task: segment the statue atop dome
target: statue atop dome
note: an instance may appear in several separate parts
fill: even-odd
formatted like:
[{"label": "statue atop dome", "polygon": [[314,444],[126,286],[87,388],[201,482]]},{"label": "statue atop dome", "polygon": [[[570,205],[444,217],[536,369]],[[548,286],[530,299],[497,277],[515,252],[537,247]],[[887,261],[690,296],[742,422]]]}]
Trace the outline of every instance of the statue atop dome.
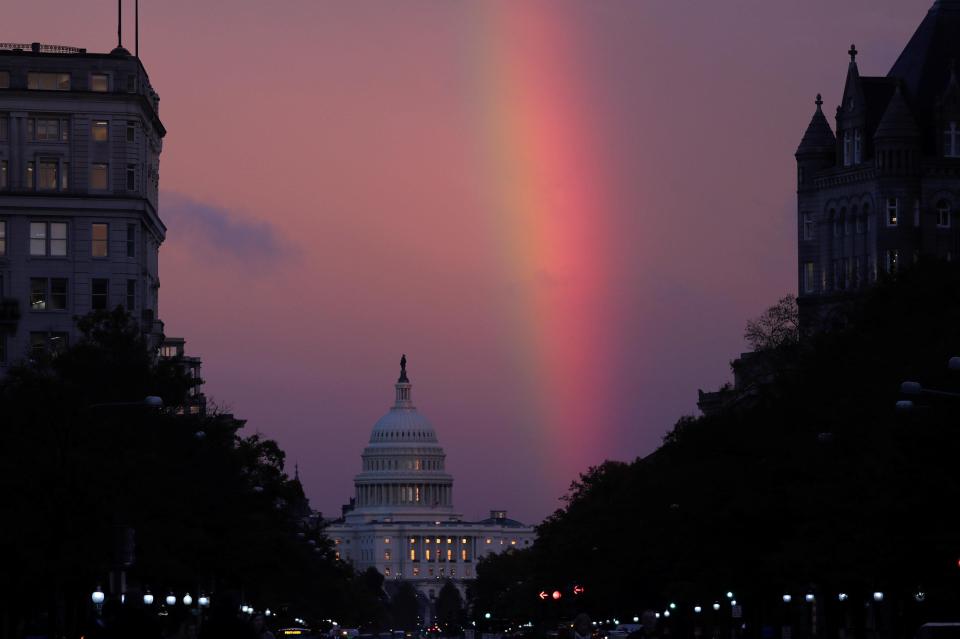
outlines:
[{"label": "statue atop dome", "polygon": [[405,354],[403,354],[400,361],[401,368],[401,372],[397,383],[409,383],[409,379],[407,378],[406,369],[406,358]]}]

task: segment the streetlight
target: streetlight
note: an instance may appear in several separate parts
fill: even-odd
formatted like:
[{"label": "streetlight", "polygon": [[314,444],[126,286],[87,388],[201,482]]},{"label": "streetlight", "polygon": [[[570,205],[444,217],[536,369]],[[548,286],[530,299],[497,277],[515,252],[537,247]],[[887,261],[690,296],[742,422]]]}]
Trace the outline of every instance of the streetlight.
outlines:
[{"label": "streetlight", "polygon": [[805,601],[809,603],[813,603],[815,601],[815,597],[814,593],[807,593],[805,596]]},{"label": "streetlight", "polygon": [[842,602],[847,601],[849,597],[847,593],[843,592],[840,592],[837,597],[838,601]]},{"label": "streetlight", "polygon": [[145,606],[151,606],[154,602],[154,596],[148,588],[143,596],[143,602]]},{"label": "streetlight", "polygon": [[784,594],[782,597],[783,602],[789,604],[792,600],[792,596],[789,594]]},{"label": "streetlight", "polygon": [[100,585],[99,584],[91,594],[91,602],[99,608],[103,604],[105,599],[105,595]]},{"label": "streetlight", "polygon": [[669,607],[671,610],[675,610],[677,606],[676,603],[671,602],[669,605]]},{"label": "streetlight", "polygon": [[873,600],[878,603],[883,601],[884,599],[884,593],[880,591],[877,591],[873,593]]},{"label": "streetlight", "polygon": [[696,606],[694,606],[694,612],[698,614],[702,612],[702,607],[698,605]]},{"label": "streetlight", "polygon": [[199,606],[203,608],[209,607],[210,603],[210,599],[206,594],[201,594],[198,600]]},{"label": "streetlight", "polygon": [[671,614],[670,610],[666,610],[662,613],[665,618],[669,618],[671,615]]},{"label": "streetlight", "polygon": [[729,599],[733,599],[734,595],[735,594],[731,591],[727,591],[726,596]]},{"label": "streetlight", "polygon": [[176,603],[176,599],[175,595],[171,592],[166,596],[165,601],[166,605],[170,607],[174,606]]},{"label": "streetlight", "polygon": [[719,611],[721,606],[720,605],[719,603],[714,603],[713,606],[712,605],[714,611]]},{"label": "streetlight", "polygon": [[193,599],[191,595],[187,593],[183,596],[182,601],[184,605],[189,607],[193,603]]}]

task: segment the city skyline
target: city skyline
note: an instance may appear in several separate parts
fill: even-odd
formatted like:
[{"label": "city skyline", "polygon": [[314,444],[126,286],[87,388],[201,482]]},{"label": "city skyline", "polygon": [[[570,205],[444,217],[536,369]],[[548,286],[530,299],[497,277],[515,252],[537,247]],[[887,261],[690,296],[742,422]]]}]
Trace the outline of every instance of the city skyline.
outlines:
[{"label": "city skyline", "polygon": [[[408,3],[404,5],[289,2],[286,13],[240,1],[230,13],[180,2],[141,3],[141,56],[161,97],[160,114],[170,133],[164,142],[160,211],[169,233],[161,252],[160,318],[203,359],[207,393],[287,450],[315,507],[332,515],[350,495],[352,478],[370,427],[389,407],[399,354],[406,352],[419,406],[435,425],[457,481],[458,508],[473,517],[494,506],[532,523],[553,511],[571,479],[606,458],[627,460],[651,452],[678,417],[694,412],[697,388],[712,389],[729,379],[728,362],[742,350],[742,325],[796,287],[795,150],[821,92],[829,122],[842,90],[851,41],[857,44],[862,73],[884,76],[932,2],[793,3],[733,2],[722,8],[676,3]],[[5,24],[4,40],[52,42],[108,52],[113,46],[114,3],[77,3],[66,8],[44,0],[20,6]],[[125,43],[132,50],[133,28],[127,23]]]}]

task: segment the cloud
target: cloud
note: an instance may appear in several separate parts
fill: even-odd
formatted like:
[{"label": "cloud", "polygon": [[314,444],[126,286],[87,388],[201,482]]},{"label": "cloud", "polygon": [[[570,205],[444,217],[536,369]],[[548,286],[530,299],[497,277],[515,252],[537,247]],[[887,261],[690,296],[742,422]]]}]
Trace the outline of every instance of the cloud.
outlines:
[{"label": "cloud", "polygon": [[281,235],[274,226],[267,222],[242,217],[229,210],[194,200],[184,195],[173,192],[161,192],[160,215],[167,228],[168,241],[188,245],[201,245],[204,250],[213,251],[246,264],[261,266],[287,260],[298,253],[297,248]]}]

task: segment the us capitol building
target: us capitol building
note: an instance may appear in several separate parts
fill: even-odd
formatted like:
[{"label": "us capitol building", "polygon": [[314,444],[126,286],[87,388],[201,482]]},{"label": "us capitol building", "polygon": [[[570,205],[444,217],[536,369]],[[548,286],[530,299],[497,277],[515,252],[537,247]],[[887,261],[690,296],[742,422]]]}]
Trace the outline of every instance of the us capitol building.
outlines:
[{"label": "us capitol building", "polygon": [[535,537],[534,528],[508,518],[505,511],[493,510],[489,518],[479,521],[465,521],[454,509],[452,476],[445,467],[445,455],[432,425],[413,405],[405,355],[401,362],[401,374],[395,386],[395,404],[374,426],[367,447],[363,450],[361,472],[354,478],[355,494],[341,519],[329,524],[327,534],[334,541],[338,559],[350,562],[359,573],[375,567],[389,581],[404,580],[411,582],[422,596],[433,602],[446,580],[451,580],[463,594],[467,582],[475,577],[475,567],[478,560],[489,554],[531,547]]}]

